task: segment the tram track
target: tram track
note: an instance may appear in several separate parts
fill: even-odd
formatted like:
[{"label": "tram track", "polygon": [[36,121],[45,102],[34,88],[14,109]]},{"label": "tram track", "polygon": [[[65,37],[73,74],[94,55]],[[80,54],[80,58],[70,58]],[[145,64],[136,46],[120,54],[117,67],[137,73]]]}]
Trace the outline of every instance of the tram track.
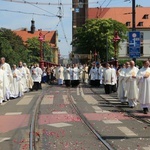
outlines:
[{"label": "tram track", "polygon": [[70,89],[68,89],[67,96],[68,96],[68,100],[69,100],[72,107],[84,123],[89,129],[97,138],[108,150],[114,150],[114,149],[107,141],[103,139],[99,132],[94,128],[88,120],[79,109],[77,105],[73,102],[72,97],[71,99]]}]

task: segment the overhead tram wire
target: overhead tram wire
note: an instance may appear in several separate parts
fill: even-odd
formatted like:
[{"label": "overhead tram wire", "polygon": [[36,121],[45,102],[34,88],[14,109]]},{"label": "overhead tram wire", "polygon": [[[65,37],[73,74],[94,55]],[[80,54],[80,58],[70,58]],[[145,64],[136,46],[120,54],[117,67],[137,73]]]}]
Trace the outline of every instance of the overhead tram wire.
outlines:
[{"label": "overhead tram wire", "polygon": [[[16,0],[2,0],[4,1],[11,2],[20,3],[29,4],[27,3],[38,5],[56,5],[57,7],[58,3],[49,3],[35,2],[22,1]],[[62,5],[72,5],[72,3],[65,3]],[[98,1],[94,2],[90,2],[90,4],[96,4],[97,2]],[[79,2],[75,3],[73,4],[79,4]],[[88,3],[84,3],[82,4],[86,4]]]},{"label": "overhead tram wire", "polygon": [[32,13],[28,12],[17,11],[4,9],[0,9],[0,11],[10,12],[14,13],[18,13],[30,15],[35,15],[39,16],[52,17],[58,17],[56,16],[52,16],[45,14]]}]

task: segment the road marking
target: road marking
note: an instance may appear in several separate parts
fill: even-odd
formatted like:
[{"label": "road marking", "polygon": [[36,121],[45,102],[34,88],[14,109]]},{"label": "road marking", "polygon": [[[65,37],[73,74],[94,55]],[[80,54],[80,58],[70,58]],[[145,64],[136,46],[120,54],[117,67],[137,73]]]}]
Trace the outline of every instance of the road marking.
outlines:
[{"label": "road marking", "polygon": [[11,139],[10,137],[5,137],[7,138],[0,138],[0,143],[5,142],[3,141],[7,141]]},{"label": "road marking", "polygon": [[80,88],[81,96],[84,96],[84,93],[82,87]]},{"label": "road marking", "polygon": [[54,96],[55,95],[45,95],[41,103],[43,105],[53,104]]},{"label": "road marking", "polygon": [[28,105],[31,101],[33,99],[34,95],[30,96],[25,96],[15,105]]},{"label": "road marking", "polygon": [[72,95],[71,94],[71,98],[74,104],[76,104],[76,101],[74,99]]},{"label": "road marking", "polygon": [[53,124],[48,124],[49,126],[58,127],[56,128],[65,127],[72,126],[72,124],[64,123],[55,123]]},{"label": "road marking", "polygon": [[100,107],[96,106],[92,106],[95,111],[102,111],[102,109]]},{"label": "road marking", "polygon": [[55,111],[53,112],[51,113],[53,114],[69,114],[65,111]]},{"label": "road marking", "polygon": [[116,119],[117,120],[101,120],[106,124],[121,124],[122,122]]},{"label": "road marking", "polygon": [[146,147],[143,147],[143,150],[150,150],[150,146]]},{"label": "road marking", "polygon": [[10,113],[5,113],[5,115],[21,115],[23,113],[21,112],[8,112]]},{"label": "road marking", "polygon": [[97,113],[112,113],[110,111],[102,110],[100,111],[94,111]]},{"label": "road marking", "polygon": [[69,99],[68,101],[68,96],[67,95],[63,95],[64,104],[70,104]]},{"label": "road marking", "polygon": [[126,127],[116,127],[121,131],[127,136],[137,136],[137,134],[136,134],[132,131]]},{"label": "road marking", "polygon": [[92,105],[97,104],[98,104],[98,101],[91,96],[89,95],[85,95],[83,96],[82,96],[85,101],[89,104],[94,104]]},{"label": "road marking", "polygon": [[77,95],[79,96],[80,95],[79,91],[79,87],[77,87]]}]

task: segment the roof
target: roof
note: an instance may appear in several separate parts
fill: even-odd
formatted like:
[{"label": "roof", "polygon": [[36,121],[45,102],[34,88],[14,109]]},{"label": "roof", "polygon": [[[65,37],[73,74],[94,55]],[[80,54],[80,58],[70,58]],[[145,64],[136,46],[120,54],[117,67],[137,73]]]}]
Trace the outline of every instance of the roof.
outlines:
[{"label": "roof", "polygon": [[[132,24],[132,8],[130,7],[111,7],[109,8],[89,8],[88,11],[88,19],[92,19],[99,18],[108,19],[110,18],[114,20],[118,20],[117,21],[122,23],[125,24],[128,22],[130,22],[130,26],[127,27],[131,28]],[[136,28],[150,28],[150,7],[136,7]],[[146,19],[142,18],[145,16],[143,15],[148,15],[148,18]],[[143,26],[139,26],[140,21],[141,22],[143,22]]]},{"label": "roof", "polygon": [[23,41],[26,42],[29,38],[38,37],[39,37],[40,32],[43,34],[41,35],[45,35],[45,41],[49,41],[51,46],[54,47],[57,45],[56,42],[56,31],[42,31],[38,30],[40,31],[35,31],[33,34],[30,32],[26,30],[15,30],[14,32],[21,37],[22,37]]}]

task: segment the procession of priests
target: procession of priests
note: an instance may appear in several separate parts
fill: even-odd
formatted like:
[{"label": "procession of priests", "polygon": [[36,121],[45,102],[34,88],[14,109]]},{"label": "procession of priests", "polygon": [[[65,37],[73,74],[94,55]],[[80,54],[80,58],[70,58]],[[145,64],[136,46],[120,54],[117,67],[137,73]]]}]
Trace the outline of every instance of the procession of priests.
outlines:
[{"label": "procession of priests", "polygon": [[49,83],[47,84],[54,83],[55,80],[59,86],[66,85],[66,87],[77,87],[81,83],[88,84],[92,87],[100,88],[104,88],[105,94],[110,94],[114,92],[117,92],[118,97],[121,103],[127,104],[131,108],[137,107],[137,102],[139,102],[143,110],[144,114],[148,113],[150,105],[150,63],[148,60],[143,62],[143,66],[140,69],[136,67],[134,61],[127,62],[123,65],[116,69],[112,64],[106,63],[104,68],[99,62],[94,62],[90,65],[84,64],[85,65],[80,64],[76,64],[68,65],[64,66],[60,64],[57,66],[53,66],[41,69],[37,63],[33,64],[29,69],[26,64],[21,61],[16,65],[11,66],[6,62],[4,56],[0,60],[0,103],[16,98],[23,96],[27,92],[42,89],[41,83]]}]

